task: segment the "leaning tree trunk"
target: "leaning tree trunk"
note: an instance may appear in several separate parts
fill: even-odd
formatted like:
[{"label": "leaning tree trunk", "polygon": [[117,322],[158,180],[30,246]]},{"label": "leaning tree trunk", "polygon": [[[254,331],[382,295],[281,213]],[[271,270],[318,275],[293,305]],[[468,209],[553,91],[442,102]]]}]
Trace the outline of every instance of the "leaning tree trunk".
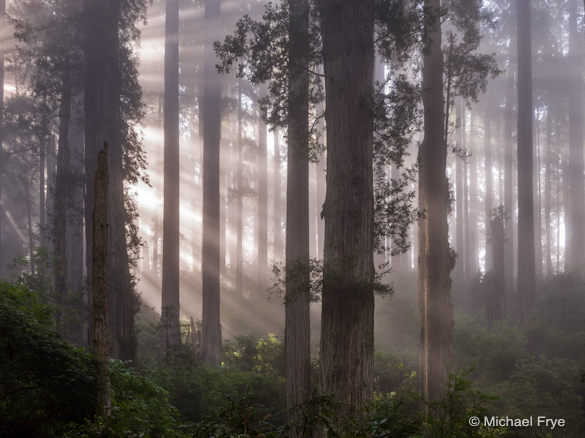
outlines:
[{"label": "leaning tree trunk", "polygon": [[371,107],[373,99],[374,42],[374,0],[368,0],[318,0],[323,42],[326,97],[327,155],[327,177],[326,198],[323,210],[325,222],[324,266],[320,355],[321,365],[321,392],[335,395],[346,411],[358,411],[373,398],[373,327],[374,305],[373,285],[375,273],[373,259],[374,246],[373,189],[373,112]]},{"label": "leaning tree trunk", "polygon": [[524,321],[534,297],[535,281],[534,213],[532,123],[533,117],[532,92],[531,20],[531,0],[518,0],[517,6],[518,32],[518,128],[517,143],[518,165],[518,293],[519,301],[518,305],[520,322]]},{"label": "leaning tree trunk", "polygon": [[108,147],[106,142],[103,150],[99,152],[96,172],[94,178],[94,194],[92,230],[93,241],[92,252],[92,320],[93,331],[92,336],[92,350],[98,361],[99,366],[97,378],[98,404],[99,414],[103,416],[109,416],[111,409],[109,367],[109,356],[110,342],[108,308],[108,242],[109,238],[108,227],[108,187],[109,183],[108,166]]},{"label": "leaning tree trunk", "polygon": [[212,45],[216,34],[215,28],[219,25],[219,19],[221,4],[220,0],[205,0],[205,14],[208,38],[205,44],[205,77],[203,107],[203,143],[204,147],[203,164],[203,233],[202,256],[202,279],[203,299],[202,322],[202,346],[201,355],[203,360],[212,364],[219,364],[221,351],[220,298],[220,171],[221,82],[215,69],[215,59]]},{"label": "leaning tree trunk", "polygon": [[179,193],[180,181],[179,150],[179,42],[178,38],[179,26],[179,0],[166,0],[165,27],[164,104],[164,201],[163,234],[162,288],[161,323],[161,354],[165,358],[171,350],[177,350],[181,343],[179,315],[180,311],[179,284],[179,269],[180,197]]},{"label": "leaning tree trunk", "polygon": [[[309,43],[308,29],[309,23],[309,0],[291,0],[291,19],[289,25],[289,53],[291,64],[288,81],[289,86],[288,154],[287,169],[286,266],[285,325],[286,376],[287,407],[291,410],[305,401],[310,396],[310,376],[311,372],[310,355],[309,244],[309,87],[308,65]],[[300,418],[293,414],[290,419],[293,424],[292,436],[297,437],[303,436],[303,426]]]},{"label": "leaning tree trunk", "polygon": [[447,148],[444,142],[444,110],[442,77],[443,59],[441,47],[440,0],[425,0],[425,25],[427,36],[424,49],[423,74],[424,139],[419,151],[419,204],[424,215],[419,221],[419,303],[421,327],[421,337],[419,361],[419,378],[421,393],[425,400],[436,401],[443,396],[450,366],[452,345],[451,330],[453,324],[450,288],[451,284],[450,273],[454,262],[450,254],[448,235],[449,192],[446,171]]}]

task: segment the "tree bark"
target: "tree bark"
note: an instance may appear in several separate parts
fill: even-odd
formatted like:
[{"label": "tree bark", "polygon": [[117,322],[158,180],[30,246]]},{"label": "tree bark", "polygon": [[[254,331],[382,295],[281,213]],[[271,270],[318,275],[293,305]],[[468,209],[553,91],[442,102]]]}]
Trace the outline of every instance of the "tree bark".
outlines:
[{"label": "tree bark", "polygon": [[275,262],[282,258],[282,239],[281,216],[281,179],[280,170],[281,164],[279,132],[276,128],[274,131],[274,145],[273,168],[273,250],[273,257]]},{"label": "tree bark", "polygon": [[513,72],[508,72],[506,91],[506,100],[504,130],[505,141],[504,188],[504,199],[505,215],[504,219],[505,245],[504,257],[506,261],[505,266],[505,288],[506,292],[510,297],[514,287],[514,265],[516,261],[514,257],[514,244],[515,236],[513,222],[514,224],[515,207],[513,201],[514,180],[513,175],[513,158],[514,152],[513,131],[514,109],[513,98],[514,100],[514,77]]},{"label": "tree bark", "polygon": [[94,178],[94,201],[92,211],[92,234],[94,243],[92,247],[92,289],[93,293],[92,300],[92,319],[93,323],[92,344],[92,350],[99,363],[99,368],[97,378],[98,400],[98,413],[103,416],[110,416],[111,409],[109,367],[109,356],[110,342],[108,308],[108,242],[109,238],[108,227],[108,187],[109,183],[108,166],[108,147],[106,142],[103,150],[99,151],[97,167]]},{"label": "tree bark", "polygon": [[179,271],[180,200],[179,111],[179,0],[166,0],[165,24],[164,107],[164,195],[163,240],[162,294],[161,315],[161,355],[166,358],[170,351],[177,350],[181,345],[180,322]]},{"label": "tree bark", "polygon": [[518,166],[518,298],[519,320],[524,322],[534,297],[535,281],[534,221],[533,164],[532,124],[533,116],[532,91],[531,19],[531,2],[527,0],[517,0],[518,54],[518,127],[517,144]]},{"label": "tree bark", "polygon": [[203,306],[202,317],[202,348],[201,353],[202,359],[208,363],[215,365],[219,364],[221,352],[220,295],[220,168],[219,159],[220,155],[221,121],[221,83],[215,68],[216,59],[213,50],[213,42],[216,38],[221,6],[221,0],[205,0],[205,14],[208,37],[205,44],[205,74],[203,116],[203,142],[204,146],[203,167],[203,234],[202,267]]},{"label": "tree bark", "polygon": [[238,80],[237,123],[237,137],[238,157],[236,165],[236,183],[237,187],[236,192],[236,245],[236,293],[243,296],[244,292],[243,275],[243,168],[243,145],[242,106],[242,91],[241,89],[242,81]]},{"label": "tree bark", "polygon": [[[455,156],[456,192],[456,249],[457,255],[455,271],[455,281],[458,287],[462,286],[465,276],[465,264],[464,219],[464,163],[462,158]],[[464,148],[462,140],[464,125],[462,122],[462,110],[463,102],[456,102],[457,136],[457,147],[461,149]]]},{"label": "tree bark", "polygon": [[492,271],[493,251],[491,225],[493,213],[493,187],[492,156],[491,133],[491,121],[489,112],[486,111],[484,122],[484,135],[485,157],[485,242],[485,272],[486,274]]},{"label": "tree bark", "polygon": [[470,132],[469,151],[470,155],[469,164],[469,230],[467,242],[467,256],[468,274],[471,278],[479,272],[478,255],[478,230],[477,226],[478,216],[478,183],[477,160],[478,150],[476,142],[475,123],[475,115],[472,111],[470,114]]},{"label": "tree bark", "polygon": [[68,264],[67,253],[67,227],[68,207],[71,182],[70,163],[69,127],[71,111],[71,86],[69,69],[66,67],[63,74],[60,108],[59,113],[59,136],[57,158],[57,168],[53,217],[53,228],[55,259],[54,266],[54,292],[56,299],[56,330],[65,336],[64,317],[67,305],[66,301],[68,293],[67,282],[67,268]]},{"label": "tree bark", "polygon": [[[290,0],[291,17],[289,27],[289,56],[290,68],[288,80],[289,95],[288,134],[286,234],[286,268],[285,325],[286,377],[287,408],[291,410],[305,401],[310,395],[310,376],[311,372],[310,353],[309,230],[309,78],[308,74],[309,38],[308,34],[309,20],[309,0]],[[303,426],[297,416],[291,415],[293,425],[292,436],[297,437],[303,436]]]},{"label": "tree bark", "polygon": [[425,18],[426,38],[424,42],[423,77],[424,139],[419,151],[419,206],[426,213],[419,221],[419,301],[421,328],[421,337],[419,361],[419,378],[421,393],[425,400],[434,401],[440,400],[444,393],[451,359],[452,305],[450,291],[450,272],[453,266],[448,239],[448,226],[447,219],[449,207],[448,181],[446,175],[447,146],[444,142],[444,104],[442,79],[443,61],[441,45],[440,0],[425,0]]},{"label": "tree bark", "polygon": [[[259,148],[258,163],[258,201],[257,206],[258,224],[257,233],[258,262],[257,295],[261,298],[265,297],[264,291],[268,277],[267,266],[268,268],[268,232],[267,228],[268,218],[268,211],[267,164],[267,128],[265,123],[260,119],[258,124],[259,138],[258,144]],[[265,94],[265,90],[262,90],[261,94]]]},{"label": "tree bark", "polygon": [[326,198],[323,212],[325,221],[324,270],[322,302],[321,353],[321,392],[335,395],[346,410],[357,412],[373,398],[373,329],[374,297],[373,292],[374,270],[373,258],[374,246],[373,195],[373,114],[371,106],[373,101],[374,33],[374,0],[349,0],[342,2],[331,0],[318,0],[323,43],[326,96],[327,153],[327,177]]}]

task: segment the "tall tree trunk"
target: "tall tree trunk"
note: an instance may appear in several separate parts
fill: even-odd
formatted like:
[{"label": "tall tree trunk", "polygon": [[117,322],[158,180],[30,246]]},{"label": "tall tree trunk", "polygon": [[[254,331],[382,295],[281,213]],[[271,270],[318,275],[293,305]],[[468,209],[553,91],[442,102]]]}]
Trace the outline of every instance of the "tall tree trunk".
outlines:
[{"label": "tall tree trunk", "polygon": [[[258,125],[259,134],[258,177],[258,209],[257,213],[258,217],[257,237],[258,259],[257,297],[264,297],[264,290],[266,286],[268,259],[268,232],[267,228],[268,218],[267,157],[267,128],[264,122],[260,119]],[[265,88],[260,94],[265,94]]]},{"label": "tall tree trunk", "polygon": [[221,351],[220,298],[220,186],[219,177],[220,173],[221,101],[221,83],[215,68],[215,58],[212,45],[217,32],[221,7],[221,0],[205,0],[205,14],[207,30],[207,39],[205,45],[205,75],[203,113],[203,141],[204,147],[203,170],[203,227],[202,272],[203,304],[202,319],[202,348],[201,355],[203,360],[211,364],[219,364]]},{"label": "tall tree trunk", "polygon": [[519,320],[524,322],[534,297],[535,281],[534,222],[533,166],[532,127],[533,114],[532,93],[532,65],[531,42],[531,2],[527,0],[517,0],[518,54],[518,128],[517,143],[518,165],[518,276]]},{"label": "tall tree trunk", "polygon": [[470,111],[470,131],[469,152],[470,154],[469,165],[469,228],[468,239],[466,240],[468,248],[466,253],[468,258],[468,275],[472,277],[476,275],[479,271],[478,256],[478,230],[477,226],[478,218],[478,182],[477,161],[478,150],[476,140],[475,123],[475,113]]},{"label": "tall tree trunk", "polygon": [[244,295],[243,272],[243,168],[243,145],[242,106],[242,100],[241,79],[238,84],[237,132],[237,137],[238,157],[236,165],[236,183],[237,187],[236,192],[236,277],[236,293],[240,295]]},{"label": "tall tree trunk", "polygon": [[275,262],[282,258],[282,240],[281,217],[281,179],[280,170],[281,164],[279,132],[276,128],[273,135],[274,139],[273,173],[273,223],[273,256]]},{"label": "tall tree trunk", "polygon": [[423,76],[424,139],[419,151],[419,206],[426,213],[419,221],[419,302],[421,326],[421,337],[419,361],[419,378],[421,393],[425,400],[438,401],[444,393],[451,359],[451,346],[452,306],[450,292],[451,281],[450,274],[453,264],[450,254],[447,219],[449,207],[448,181],[446,175],[447,146],[444,142],[444,104],[442,79],[443,59],[441,47],[440,0],[425,0],[425,27],[427,36],[424,43]]},{"label": "tall tree trunk", "polygon": [[179,5],[178,0],[166,0],[165,24],[164,107],[164,197],[163,242],[162,293],[161,318],[161,352],[163,357],[167,356],[170,351],[179,349],[181,343],[180,326],[179,268],[180,204],[179,125]]},{"label": "tall tree trunk", "polygon": [[[455,156],[456,192],[456,248],[457,256],[455,270],[455,281],[458,287],[461,287],[463,282],[465,273],[464,232],[464,192],[463,187],[464,183],[463,179],[464,163],[462,158]],[[457,136],[457,146],[460,150],[464,147],[462,141],[462,132],[464,128],[462,121],[462,110],[463,102],[456,102]]]},{"label": "tall tree trunk", "polygon": [[39,215],[40,237],[40,247],[46,247],[47,232],[46,221],[46,194],[45,190],[46,182],[46,142],[45,138],[41,138],[39,145]]},{"label": "tall tree trunk", "polygon": [[546,237],[545,252],[545,273],[547,277],[551,276],[553,272],[552,265],[552,230],[551,221],[552,209],[551,205],[552,179],[552,169],[553,165],[552,160],[552,118],[551,107],[547,106],[546,125],[546,151],[544,155],[545,165],[544,199],[544,212]]},{"label": "tall tree trunk", "polygon": [[[290,0],[291,16],[289,27],[289,54],[291,65],[288,80],[289,86],[288,157],[287,161],[286,272],[285,321],[286,381],[287,408],[292,409],[306,400],[310,394],[310,376],[311,372],[310,355],[309,246],[309,92],[308,60],[309,52],[309,0]],[[299,417],[293,416],[293,437],[304,436]]]},{"label": "tall tree trunk", "polygon": [[490,277],[493,281],[489,284],[493,287],[486,295],[486,312],[488,327],[491,328],[494,322],[502,320],[504,316],[505,303],[504,298],[504,266],[505,262],[504,255],[504,224],[502,215],[495,215],[491,221],[491,230],[492,248],[490,256],[492,257]]},{"label": "tall tree trunk", "polygon": [[[3,205],[3,180],[5,168],[5,162],[0,160],[0,278],[4,278],[4,266],[5,242],[3,232],[4,228],[4,224],[3,220],[4,216]],[[4,60],[4,51],[0,49],[0,155],[3,155],[4,131],[4,79],[5,75]],[[4,23],[6,0],[0,0],[0,18]]]},{"label": "tall tree trunk", "polygon": [[491,133],[491,120],[489,112],[486,111],[484,122],[484,135],[485,157],[485,240],[485,272],[488,273],[492,271],[492,263],[493,259],[492,246],[491,224],[493,212],[493,187],[492,156]]},{"label": "tall tree trunk", "polygon": [[98,161],[94,179],[94,192],[92,212],[92,233],[94,245],[92,247],[92,320],[93,324],[92,343],[92,351],[98,360],[99,366],[97,378],[98,402],[98,409],[101,416],[109,416],[111,411],[109,364],[110,339],[108,309],[109,296],[108,279],[108,242],[109,238],[108,227],[108,187],[109,183],[108,166],[108,148],[107,143],[98,155]]},{"label": "tall tree trunk", "polygon": [[335,394],[346,410],[358,410],[373,398],[373,331],[374,297],[373,292],[374,270],[373,258],[374,246],[373,193],[373,114],[372,110],[374,53],[374,0],[349,0],[342,2],[331,0],[318,0],[323,42],[326,95],[327,155],[327,177],[326,198],[323,212],[325,221],[324,271],[322,299],[321,354],[321,389],[323,393]]},{"label": "tall tree trunk", "polygon": [[509,297],[514,289],[514,265],[516,261],[514,257],[514,242],[515,238],[513,222],[514,222],[515,207],[513,203],[513,192],[514,188],[513,173],[513,161],[514,152],[513,131],[514,109],[514,77],[513,72],[508,72],[506,84],[506,101],[504,123],[505,150],[504,177],[504,202],[505,212],[504,223],[505,241],[504,245],[505,269],[505,287],[506,293]]},{"label": "tall tree trunk", "polygon": [[[125,360],[135,360],[134,321],[136,302],[130,274],[126,238],[126,215],[124,197],[121,136],[122,124],[120,103],[121,89],[121,78],[119,30],[121,7],[119,0],[88,0],[85,4],[85,29],[86,33],[85,50],[86,65],[84,94],[85,98],[86,176],[95,174],[98,147],[108,141],[109,147],[109,230],[108,267],[111,349],[112,356]],[[91,230],[93,205],[93,181],[87,177],[86,200],[86,220],[87,230]],[[91,233],[87,231],[87,256],[88,273],[92,272],[91,258],[93,243]]]},{"label": "tall tree trunk", "polygon": [[583,136],[583,84],[581,75],[582,49],[584,41],[577,29],[577,6],[575,1],[569,1],[569,57],[570,67],[569,109],[569,157],[566,176],[568,197],[565,201],[565,233],[566,269],[582,268],[585,264],[585,184],[583,176],[584,164],[583,149],[584,145]]},{"label": "tall tree trunk", "polygon": [[54,203],[53,228],[55,257],[54,268],[54,291],[56,299],[56,323],[57,329],[61,334],[65,335],[64,316],[66,311],[68,291],[67,284],[67,269],[68,265],[67,252],[67,224],[71,182],[70,161],[69,128],[72,102],[70,74],[67,66],[63,74],[60,108],[59,113],[59,135],[57,159],[57,170]]}]

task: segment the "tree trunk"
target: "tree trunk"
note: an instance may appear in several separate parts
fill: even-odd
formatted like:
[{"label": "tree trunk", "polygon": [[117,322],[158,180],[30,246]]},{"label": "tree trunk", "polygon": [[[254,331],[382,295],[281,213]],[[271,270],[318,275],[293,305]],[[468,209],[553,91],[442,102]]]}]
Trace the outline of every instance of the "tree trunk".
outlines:
[{"label": "tree trunk", "polygon": [[[268,233],[267,229],[268,213],[267,209],[268,205],[267,154],[267,128],[264,122],[260,119],[258,125],[259,134],[258,177],[258,209],[257,213],[258,217],[257,237],[258,259],[258,267],[257,289],[256,296],[263,299],[265,295],[264,291],[268,277],[267,266],[268,268]],[[264,89],[261,94],[266,94]]]},{"label": "tree trunk", "polygon": [[419,205],[426,215],[419,220],[419,302],[421,326],[421,339],[419,361],[419,377],[421,393],[425,400],[436,401],[443,396],[451,359],[451,350],[452,306],[450,292],[450,272],[453,266],[449,248],[447,219],[449,207],[448,181],[446,175],[447,146],[444,142],[444,107],[442,76],[443,62],[441,47],[440,0],[425,0],[425,25],[427,36],[424,49],[423,72],[424,139],[419,151]]},{"label": "tree trunk", "polygon": [[205,45],[205,73],[203,119],[203,141],[204,147],[203,170],[203,227],[202,272],[203,304],[202,319],[202,347],[201,356],[204,361],[215,365],[219,364],[221,351],[220,298],[220,169],[219,159],[220,155],[221,121],[221,83],[215,68],[215,58],[212,45],[216,35],[219,22],[221,4],[220,0],[205,0],[205,14],[207,29],[207,39]]},{"label": "tree trunk", "polygon": [[514,97],[514,77],[513,72],[508,72],[506,91],[506,100],[504,129],[505,143],[504,186],[504,199],[505,215],[504,220],[505,244],[505,289],[509,297],[514,289],[514,266],[515,262],[514,253],[514,243],[515,237],[513,225],[514,221],[515,207],[513,203],[513,192],[514,188],[513,169],[514,141],[513,143]]},{"label": "tree trunk", "polygon": [[551,198],[552,186],[552,169],[553,165],[552,160],[552,116],[550,104],[547,108],[546,125],[546,151],[544,156],[545,162],[544,203],[545,233],[546,231],[545,258],[545,273],[548,278],[553,274],[552,264],[552,228],[551,224],[552,206]]},{"label": "tree trunk", "polygon": [[[457,256],[455,270],[455,282],[458,287],[462,286],[465,274],[464,231],[464,192],[463,187],[464,183],[463,179],[464,163],[462,158],[455,156],[456,192],[456,248]],[[462,110],[463,102],[456,102],[457,136],[457,147],[461,149],[465,147],[462,142],[462,132],[464,128],[462,121]]]},{"label": "tree trunk", "polygon": [[489,278],[492,280],[490,284],[492,288],[486,295],[487,302],[486,311],[488,327],[491,328],[494,322],[502,320],[504,316],[505,303],[504,298],[504,267],[506,262],[504,256],[504,224],[502,215],[497,215],[491,220],[492,246],[491,256],[492,258],[492,269],[489,274]]},{"label": "tree trunk", "polygon": [[518,133],[517,138],[518,170],[518,295],[519,320],[524,322],[534,297],[535,281],[534,222],[533,165],[532,128],[533,113],[532,96],[532,65],[531,42],[531,2],[527,0],[518,0],[517,6],[518,48]]},{"label": "tree trunk", "polygon": [[273,168],[273,250],[273,257],[275,262],[282,258],[282,240],[281,217],[281,178],[280,171],[281,163],[279,133],[276,128],[274,131],[274,145]]},{"label": "tree trunk", "polygon": [[566,269],[576,269],[585,265],[585,188],[583,175],[584,167],[583,149],[584,145],[583,136],[583,84],[580,72],[580,66],[582,53],[583,39],[577,30],[577,4],[573,1],[569,1],[569,39],[570,85],[568,98],[569,102],[569,157],[566,176],[568,197],[565,201],[565,233]]},{"label": "tree trunk", "polygon": [[492,217],[493,213],[493,186],[492,157],[491,134],[491,123],[490,114],[486,111],[484,122],[484,134],[485,156],[485,241],[485,272],[486,274],[492,271],[493,252],[491,228]]},{"label": "tree trunk", "polygon": [[[0,53],[0,157],[3,153],[4,133],[4,78],[5,74],[4,61],[4,52],[3,49]],[[0,278],[4,278],[4,257],[5,253],[4,248],[4,242],[5,242],[3,233],[4,225],[3,219],[4,215],[3,207],[1,207],[0,214]],[[0,206],[4,206],[3,199],[3,179],[5,168],[4,169],[5,164],[2,158],[0,162]],[[3,21],[5,17],[5,10],[6,0],[0,0],[0,17]]]},{"label": "tree trunk", "polygon": [[469,164],[469,230],[467,242],[467,249],[466,254],[468,259],[467,263],[468,269],[468,276],[473,277],[479,272],[478,255],[478,230],[477,226],[478,218],[478,183],[477,160],[478,150],[476,141],[475,122],[474,112],[470,112],[470,132],[469,151],[470,155]]},{"label": "tree trunk", "polygon": [[[120,103],[121,89],[120,42],[119,37],[120,12],[121,4],[116,0],[101,1],[89,0],[85,4],[85,22],[86,38],[85,55],[86,63],[84,95],[85,97],[86,175],[93,175],[96,169],[97,151],[101,144],[109,143],[109,229],[108,268],[111,347],[112,356],[125,360],[135,360],[134,323],[136,304],[129,268],[129,260],[126,241],[126,214],[124,198],[121,137],[122,123]],[[87,259],[88,273],[92,273],[92,263],[91,258],[93,243],[91,234],[92,224],[91,211],[93,211],[93,182],[87,177],[86,199]]]},{"label": "tree trunk", "polygon": [[243,146],[242,105],[242,100],[241,79],[238,83],[237,132],[238,159],[236,165],[236,183],[237,187],[235,195],[236,197],[236,257],[236,293],[243,296],[244,292],[243,277],[243,168]]},{"label": "tree trunk", "polygon": [[92,343],[92,350],[99,363],[99,368],[97,378],[98,402],[98,413],[103,416],[109,416],[111,411],[109,367],[109,358],[110,342],[108,308],[108,242],[109,238],[108,227],[108,187],[109,183],[108,166],[108,147],[106,142],[103,150],[99,151],[97,167],[94,178],[94,190],[92,218],[92,234],[94,243],[92,247],[92,320],[93,324]]},{"label": "tree trunk", "polygon": [[46,194],[45,190],[46,180],[46,145],[45,138],[41,138],[39,146],[39,217],[40,239],[40,247],[46,247],[47,232],[46,221]]},{"label": "tree trunk", "polygon": [[[290,0],[291,18],[289,25],[289,54],[291,65],[288,79],[289,85],[288,157],[287,162],[286,273],[285,320],[286,382],[287,408],[292,409],[306,400],[310,394],[310,376],[311,372],[310,355],[309,243],[309,90],[308,62],[309,50],[309,0]],[[292,414],[293,437],[303,437],[303,428],[298,417]]]},{"label": "tree trunk", "polygon": [[164,197],[163,242],[162,293],[161,318],[161,355],[166,357],[170,351],[179,349],[181,343],[180,324],[179,272],[180,200],[179,115],[179,5],[178,0],[166,0],[165,24],[164,105]]},{"label": "tree trunk", "polygon": [[318,0],[323,41],[326,96],[327,154],[327,183],[324,209],[325,233],[321,342],[321,392],[335,395],[346,410],[357,412],[373,398],[373,329],[374,297],[373,292],[374,270],[373,258],[374,246],[373,195],[373,114],[372,110],[374,53],[373,33],[374,23],[374,0],[349,0],[342,2],[331,0]]},{"label": "tree trunk", "polygon": [[56,299],[56,321],[57,331],[65,336],[64,316],[66,312],[68,291],[67,284],[67,268],[68,264],[67,253],[67,224],[71,182],[70,167],[69,129],[71,110],[71,92],[70,73],[67,66],[63,74],[60,108],[59,113],[59,135],[57,159],[57,171],[54,201],[53,230],[55,258],[54,267],[54,292]]}]

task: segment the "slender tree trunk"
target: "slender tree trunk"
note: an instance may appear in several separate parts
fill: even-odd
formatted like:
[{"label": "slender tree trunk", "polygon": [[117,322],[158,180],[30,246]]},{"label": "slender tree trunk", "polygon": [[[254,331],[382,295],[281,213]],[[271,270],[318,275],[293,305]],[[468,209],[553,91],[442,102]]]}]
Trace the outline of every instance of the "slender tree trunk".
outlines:
[{"label": "slender tree trunk", "polygon": [[109,238],[108,227],[108,187],[109,183],[108,166],[108,149],[107,145],[99,152],[97,166],[94,178],[94,185],[92,233],[94,245],[92,247],[92,289],[93,293],[92,300],[92,319],[93,323],[92,344],[92,350],[99,363],[99,368],[97,377],[98,405],[99,414],[103,416],[109,416],[111,412],[109,366],[110,335],[109,330],[108,303],[108,242]]},{"label": "slender tree trunk", "polygon": [[533,301],[535,285],[534,221],[533,166],[532,125],[533,116],[532,93],[532,65],[531,42],[531,2],[527,0],[517,0],[518,38],[518,133],[517,137],[518,171],[518,280],[519,315],[520,321],[524,321]]},{"label": "slender tree trunk", "polygon": [[514,289],[514,266],[515,262],[514,253],[514,242],[515,238],[513,222],[515,207],[513,203],[513,192],[514,188],[513,173],[513,158],[514,152],[513,131],[514,109],[514,77],[513,72],[508,72],[506,91],[506,102],[504,123],[505,149],[504,178],[504,196],[505,218],[504,216],[505,247],[504,256],[506,261],[505,266],[505,287],[506,293],[509,297]]},{"label": "slender tree trunk", "polygon": [[468,245],[467,255],[468,259],[468,276],[474,276],[479,272],[478,257],[478,230],[477,226],[478,218],[478,183],[477,160],[478,150],[476,141],[475,122],[475,115],[472,111],[470,114],[470,132],[469,151],[470,155],[469,164],[469,229],[468,238],[466,241]]},{"label": "slender tree trunk", "polygon": [[336,395],[346,410],[357,411],[373,398],[373,329],[374,297],[373,292],[374,270],[373,258],[374,246],[373,193],[373,114],[371,107],[373,96],[374,34],[374,0],[349,0],[342,2],[331,0],[319,0],[326,90],[327,160],[327,183],[324,209],[325,227],[324,272],[322,300],[321,352],[321,391]]},{"label": "slender tree trunk", "polygon": [[[455,156],[456,190],[456,248],[457,256],[455,270],[455,280],[458,287],[461,287],[465,274],[465,255],[464,250],[465,246],[464,237],[464,192],[463,187],[464,183],[463,179],[464,163],[462,158]],[[457,131],[457,147],[461,149],[464,147],[462,141],[462,131],[464,128],[462,121],[462,109],[461,111],[462,102],[456,102],[456,117],[458,126]]]},{"label": "slender tree trunk", "polygon": [[502,215],[496,215],[491,221],[492,245],[491,256],[492,258],[490,275],[492,279],[492,283],[493,288],[486,296],[487,301],[486,312],[488,327],[491,328],[494,322],[502,320],[504,316],[505,303],[504,298],[504,266],[505,262],[504,255],[504,224]]},{"label": "slender tree trunk", "polygon": [[552,126],[552,117],[551,108],[549,105],[547,109],[546,130],[546,139],[545,166],[544,199],[544,212],[546,237],[545,258],[545,272],[547,277],[551,276],[553,272],[552,265],[552,234],[551,219],[552,211],[551,202],[552,180]]},{"label": "slender tree trunk", "polygon": [[221,83],[215,68],[215,58],[212,45],[217,32],[221,7],[221,0],[205,0],[205,14],[207,29],[207,39],[205,45],[205,74],[203,116],[204,155],[203,160],[203,233],[202,266],[203,307],[202,318],[202,347],[201,356],[204,361],[215,365],[219,364],[221,351],[220,298],[220,185],[219,177],[220,172],[221,104]]},{"label": "slender tree trunk", "polygon": [[425,25],[427,37],[424,44],[423,77],[424,139],[419,151],[419,205],[426,215],[419,220],[419,300],[421,327],[421,339],[419,361],[419,378],[421,393],[425,400],[438,401],[444,393],[451,359],[451,347],[452,307],[450,292],[450,272],[453,266],[449,248],[447,219],[449,207],[448,181],[446,175],[447,146],[444,142],[444,104],[442,79],[443,57],[441,49],[440,0],[425,0]]},{"label": "slender tree trunk", "polygon": [[243,146],[242,105],[242,100],[241,79],[238,83],[238,98],[237,121],[238,132],[237,136],[238,158],[236,166],[236,186],[237,184],[236,195],[236,238],[236,293],[243,296],[244,292],[243,275],[243,171],[242,167],[243,163]]},{"label": "slender tree trunk", "polygon": [[583,52],[582,48],[584,41],[577,29],[577,7],[576,2],[569,1],[569,39],[570,85],[568,98],[569,102],[569,157],[566,176],[568,198],[565,202],[565,207],[566,269],[573,269],[582,268],[585,264],[585,183],[583,175],[584,167],[583,146],[584,148],[583,125],[583,84],[581,74],[582,61],[581,56]]},{"label": "slender tree trunk", "polygon": [[39,146],[39,215],[40,237],[40,247],[46,247],[47,230],[46,223],[46,194],[45,190],[46,180],[46,143],[44,138],[41,138]]},{"label": "slender tree trunk", "polygon": [[179,0],[166,0],[165,27],[164,104],[164,198],[163,243],[162,294],[161,317],[161,352],[163,357],[167,356],[170,351],[179,349],[181,343],[180,324],[179,269],[180,199],[179,115]]},{"label": "slender tree trunk", "polygon": [[493,255],[492,250],[493,248],[492,243],[491,224],[493,212],[493,187],[492,156],[491,133],[491,121],[490,114],[486,111],[484,122],[484,135],[485,157],[485,243],[485,272],[488,273],[492,271],[492,267]]},{"label": "slender tree trunk", "polygon": [[[288,79],[289,85],[289,111],[287,177],[286,262],[285,332],[287,408],[292,409],[306,400],[310,394],[310,376],[311,372],[310,355],[309,244],[309,78],[307,71],[308,67],[309,41],[308,33],[309,21],[309,0],[290,0],[291,18],[289,25],[289,52],[291,67]],[[304,436],[303,428],[298,417],[292,415],[294,437]]]},{"label": "slender tree trunk", "polygon": [[273,168],[273,250],[273,256],[275,262],[282,258],[282,240],[281,217],[281,182],[280,167],[281,165],[279,131],[275,128],[274,133],[274,145]]},{"label": "slender tree trunk", "polygon": [[[267,128],[264,122],[260,119],[258,125],[259,135],[258,176],[258,227],[257,232],[258,263],[257,294],[258,297],[264,297],[264,290],[266,286],[268,261],[268,190],[267,186],[268,182],[267,173]],[[265,95],[265,89],[260,93]]]},{"label": "slender tree trunk", "polygon": [[56,321],[57,331],[65,336],[65,330],[63,317],[66,311],[68,291],[67,284],[67,268],[68,264],[67,253],[67,224],[71,182],[70,165],[69,129],[72,101],[70,75],[69,69],[66,67],[63,75],[60,107],[59,114],[59,137],[57,159],[57,170],[54,203],[53,228],[55,257],[54,268],[54,291],[56,299]]}]

